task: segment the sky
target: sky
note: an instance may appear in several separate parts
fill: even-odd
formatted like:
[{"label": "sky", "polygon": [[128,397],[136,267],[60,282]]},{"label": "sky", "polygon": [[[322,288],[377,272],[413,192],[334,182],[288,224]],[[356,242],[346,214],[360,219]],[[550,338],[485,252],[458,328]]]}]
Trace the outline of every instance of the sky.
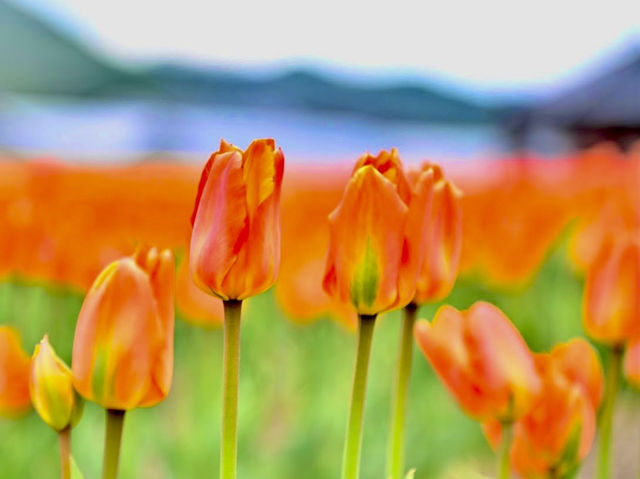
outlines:
[{"label": "sky", "polygon": [[482,92],[540,90],[566,82],[593,66],[597,60],[632,43],[640,47],[640,2],[636,0],[581,1],[569,0],[538,0],[534,1],[496,0],[466,1],[454,0],[428,1],[326,0],[311,2],[302,0],[232,1],[210,0],[12,0],[48,16],[64,28],[106,54],[129,63],[162,61],[177,59],[182,62],[217,65],[233,68],[278,68],[291,65],[310,65],[362,80],[407,77],[438,79]]}]

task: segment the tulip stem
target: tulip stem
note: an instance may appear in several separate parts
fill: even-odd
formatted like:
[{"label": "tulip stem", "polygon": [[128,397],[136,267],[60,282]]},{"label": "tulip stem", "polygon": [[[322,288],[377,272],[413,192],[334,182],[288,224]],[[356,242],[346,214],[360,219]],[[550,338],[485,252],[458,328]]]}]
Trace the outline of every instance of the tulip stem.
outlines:
[{"label": "tulip stem", "polygon": [[404,466],[404,439],[405,433],[407,396],[412,365],[413,349],[413,329],[415,322],[418,308],[415,303],[411,303],[404,308],[396,375],[395,388],[392,405],[390,434],[389,439],[387,462],[387,478],[394,479],[402,479]]},{"label": "tulip stem", "polygon": [[116,479],[118,474],[119,459],[122,434],[125,412],[124,410],[106,409],[106,427],[104,455],[103,474],[103,479]]},{"label": "tulip stem", "polygon": [[358,479],[359,471],[365,397],[372,339],[376,319],[376,315],[359,315],[358,322],[358,340],[350,409],[344,449],[342,479]]},{"label": "tulip stem", "polygon": [[611,475],[611,437],[614,407],[619,387],[622,355],[622,349],[618,347],[610,348],[607,376],[606,396],[600,420],[600,437],[599,456],[597,474],[597,479],[608,479]]},{"label": "tulip stem", "polygon": [[235,479],[237,474],[237,422],[240,340],[241,310],[242,302],[235,300],[225,300],[224,305],[224,331],[223,364],[222,435],[221,440],[220,479]]},{"label": "tulip stem", "polygon": [[510,452],[513,436],[513,424],[509,422],[504,422],[502,425],[502,437],[499,455],[499,479],[508,479],[510,476]]},{"label": "tulip stem", "polygon": [[71,427],[67,425],[67,427],[59,431],[58,434],[60,453],[61,475],[61,479],[71,479],[71,464],[70,460],[71,454]]}]

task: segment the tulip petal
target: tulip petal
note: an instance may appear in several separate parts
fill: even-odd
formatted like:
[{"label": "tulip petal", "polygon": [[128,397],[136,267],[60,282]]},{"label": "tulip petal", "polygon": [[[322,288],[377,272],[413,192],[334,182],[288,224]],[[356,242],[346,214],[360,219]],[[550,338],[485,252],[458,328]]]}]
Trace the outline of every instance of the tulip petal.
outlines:
[{"label": "tulip petal", "polygon": [[242,156],[235,151],[216,155],[207,181],[203,189],[192,233],[190,263],[192,274],[197,285],[205,291],[220,295],[224,280],[229,270],[237,260],[238,255],[244,245],[248,234],[247,208],[245,196],[245,187],[242,170]]}]

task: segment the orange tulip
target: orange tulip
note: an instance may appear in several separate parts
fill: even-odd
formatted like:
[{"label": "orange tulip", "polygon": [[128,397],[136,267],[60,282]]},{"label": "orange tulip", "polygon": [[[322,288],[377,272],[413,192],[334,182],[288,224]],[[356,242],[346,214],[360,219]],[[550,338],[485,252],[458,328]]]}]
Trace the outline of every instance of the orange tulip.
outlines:
[{"label": "orange tulip", "polygon": [[627,381],[635,387],[640,389],[640,336],[630,341],[627,346],[624,362],[624,373]]},{"label": "orange tulip", "polygon": [[29,379],[30,359],[22,348],[19,334],[17,330],[10,326],[0,326],[0,416],[9,417],[15,417],[25,412],[30,408]]},{"label": "orange tulip", "polygon": [[585,340],[581,338],[577,338],[564,343],[558,344],[550,351],[550,362],[553,367],[571,383],[582,389],[593,405],[597,409],[603,399],[604,391],[603,376],[603,372],[600,360],[594,348]]},{"label": "orange tulip", "polygon": [[[583,339],[576,339],[557,346],[548,354],[540,354],[536,356],[536,364],[543,381],[543,387],[531,410],[515,423],[513,442],[510,451],[510,460],[513,468],[525,479],[540,479],[552,477],[568,477],[570,472],[575,470],[588,453],[594,440],[596,425],[596,412],[602,399],[603,383],[603,375],[600,362],[594,349]],[[499,443],[501,432],[500,423],[492,422],[485,425],[485,432],[494,447]]]},{"label": "orange tulip", "polygon": [[284,164],[284,156],[272,139],[253,141],[245,152],[222,140],[219,151],[212,154],[202,173],[192,217],[192,232],[190,253],[190,268],[195,281],[200,288],[225,300],[241,300],[265,291],[275,282],[280,262],[280,236],[279,203]]},{"label": "orange tulip", "polygon": [[445,385],[467,413],[478,420],[496,419],[503,422],[512,421],[527,412],[540,389],[541,382],[535,367],[533,356],[517,329],[497,307],[485,302],[476,302],[469,310],[461,311],[447,305],[440,307],[431,324],[424,320],[419,321],[415,328],[415,337],[425,356]]},{"label": "orange tulip", "polygon": [[426,232],[424,217],[430,205],[433,175],[430,171],[423,174],[413,191],[405,177],[396,150],[389,152],[383,151],[376,157],[365,155],[359,159],[339,205],[329,216],[330,239],[323,283],[324,290],[341,304],[351,304],[359,314],[370,315],[405,306],[414,298],[418,263],[423,255]]},{"label": "orange tulip", "polygon": [[448,295],[454,284],[458,271],[462,241],[462,217],[461,192],[449,181],[445,179],[439,166],[425,163],[418,172],[412,172],[409,177],[415,187],[422,173],[431,171],[435,182],[433,189],[433,199],[428,213],[425,218],[427,225],[426,251],[419,267],[416,293],[414,301],[418,304],[442,300]]},{"label": "orange tulip", "polygon": [[57,431],[61,431],[76,424],[82,413],[83,402],[73,387],[73,378],[71,370],[57,355],[45,335],[41,342],[36,345],[32,360],[29,384],[30,395],[33,405],[44,422]]},{"label": "orange tulip", "polygon": [[632,237],[613,242],[608,240],[603,246],[587,274],[583,306],[583,323],[588,334],[593,338],[601,342],[615,346],[620,345],[640,333],[640,264],[640,242]]},{"label": "orange tulip", "polygon": [[173,369],[174,287],[174,263],[172,254],[169,250],[159,251],[155,248],[138,250],[134,256],[117,260],[106,267],[97,278],[86,296],[78,318],[74,341],[72,363],[75,387],[81,395],[109,409],[127,410],[137,407],[152,406],[165,398],[170,388]]}]

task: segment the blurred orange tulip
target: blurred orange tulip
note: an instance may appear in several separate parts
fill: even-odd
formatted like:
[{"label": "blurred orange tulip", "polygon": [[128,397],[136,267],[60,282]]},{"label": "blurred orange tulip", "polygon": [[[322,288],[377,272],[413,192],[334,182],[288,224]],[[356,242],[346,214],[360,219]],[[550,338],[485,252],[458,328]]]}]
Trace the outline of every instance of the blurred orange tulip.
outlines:
[{"label": "blurred orange tulip", "polygon": [[19,332],[11,326],[0,326],[0,416],[7,417],[16,417],[30,409],[29,382],[30,359],[22,348]]},{"label": "blurred orange tulip", "polygon": [[603,369],[598,354],[590,344],[585,340],[581,338],[576,338],[564,343],[558,344],[549,352],[551,366],[555,369],[572,384],[580,388],[589,399],[595,408],[599,406],[603,399],[604,392],[603,375]]},{"label": "blurred orange tulip", "polygon": [[117,260],[106,267],[97,278],[86,296],[79,315],[74,339],[72,367],[75,387],[82,396],[99,404],[108,409],[128,410],[137,407],[152,406],[165,398],[170,388],[173,369],[174,287],[174,262],[172,254],[168,249],[160,252],[155,248],[142,248],[134,256]]},{"label": "blurred orange tulip", "polygon": [[424,247],[424,215],[430,201],[433,176],[431,172],[422,177],[414,195],[404,174],[396,150],[389,152],[383,151],[376,157],[365,155],[359,159],[339,205],[329,216],[330,241],[323,281],[323,287],[328,294],[342,304],[351,304],[359,314],[370,315],[405,306],[413,299],[418,264]]},{"label": "blurred orange tulip", "polygon": [[439,308],[431,325],[425,320],[418,321],[415,328],[415,337],[426,358],[430,362],[437,374],[464,410],[471,416],[479,420],[494,419],[503,422],[513,421],[528,411],[540,389],[541,382],[536,370],[533,356],[519,332],[502,311],[493,305],[483,302],[477,302],[464,312],[447,305]]},{"label": "blurred orange tulip", "polygon": [[[536,354],[536,364],[543,381],[543,387],[531,410],[519,419],[514,426],[514,437],[510,452],[510,459],[513,469],[526,479],[542,479],[560,477],[570,477],[588,453],[594,440],[596,425],[596,413],[602,399],[603,385],[603,374],[599,359],[594,349],[584,340],[576,339],[557,346],[548,354]],[[484,425],[485,434],[495,448],[500,443],[501,425],[494,421]]]},{"label": "blurred orange tulip", "polygon": [[624,373],[627,380],[630,384],[637,388],[640,388],[640,337],[636,337],[628,343],[624,361]]},{"label": "blurred orange tulip", "polygon": [[424,254],[424,259],[420,262],[414,302],[420,304],[442,300],[447,296],[453,287],[457,274],[461,251],[462,237],[462,217],[461,192],[449,181],[445,179],[439,166],[425,163],[418,172],[410,172],[409,179],[415,187],[422,173],[431,171],[435,182],[431,204],[425,219],[427,228],[427,237],[425,241],[426,250]]},{"label": "blurred orange tulip", "polygon": [[66,428],[74,426],[81,417],[83,406],[83,402],[74,389],[72,372],[66,364],[59,358],[50,344],[46,334],[41,342],[36,345],[32,359],[29,386],[31,400],[36,410],[45,423],[57,431],[61,431]]},{"label": "blurred orange tulip", "polygon": [[190,261],[191,272],[197,285],[203,290],[224,300],[241,300],[265,291],[275,283],[280,261],[280,227],[279,210],[280,194],[284,165],[284,156],[272,139],[254,140],[245,152],[222,140],[219,151],[212,154],[202,172],[193,213]]},{"label": "blurred orange tulip", "polygon": [[586,331],[592,338],[604,343],[615,346],[620,346],[626,341],[640,334],[640,265],[640,242],[637,238],[627,237],[618,240],[605,242],[587,274],[583,306],[583,323]]}]

